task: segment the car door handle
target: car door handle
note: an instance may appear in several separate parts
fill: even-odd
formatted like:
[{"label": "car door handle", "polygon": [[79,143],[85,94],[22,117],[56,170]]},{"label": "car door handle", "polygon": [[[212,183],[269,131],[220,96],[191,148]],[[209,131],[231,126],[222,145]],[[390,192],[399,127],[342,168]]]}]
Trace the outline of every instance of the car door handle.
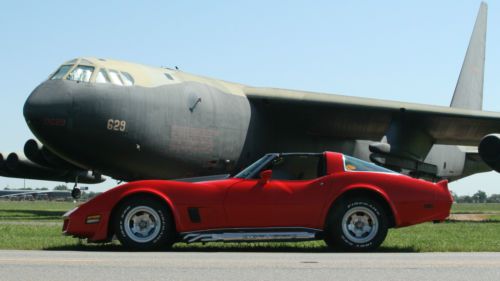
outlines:
[{"label": "car door handle", "polygon": [[324,182],[320,182],[319,184],[320,186],[324,186]]}]

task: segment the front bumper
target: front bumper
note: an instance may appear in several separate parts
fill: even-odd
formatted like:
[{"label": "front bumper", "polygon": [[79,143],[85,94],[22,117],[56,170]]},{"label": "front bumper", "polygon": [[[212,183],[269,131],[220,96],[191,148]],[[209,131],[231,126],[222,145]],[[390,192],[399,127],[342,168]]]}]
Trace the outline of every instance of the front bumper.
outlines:
[{"label": "front bumper", "polygon": [[[63,235],[72,236],[77,238],[81,238],[86,239],[90,242],[101,242],[109,240],[108,229],[109,215],[94,212],[90,213],[87,212],[78,207],[66,212],[63,216],[63,226],[62,231]],[[99,216],[99,220],[94,219]]]}]

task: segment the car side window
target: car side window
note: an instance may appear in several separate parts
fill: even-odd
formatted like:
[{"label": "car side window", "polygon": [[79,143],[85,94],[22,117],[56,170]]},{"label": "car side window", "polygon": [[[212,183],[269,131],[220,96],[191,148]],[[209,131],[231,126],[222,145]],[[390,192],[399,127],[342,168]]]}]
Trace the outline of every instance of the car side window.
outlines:
[{"label": "car side window", "polygon": [[283,180],[308,180],[320,177],[324,174],[323,170],[323,157],[320,155],[285,155],[275,158],[268,169],[273,170],[272,179]]},{"label": "car side window", "polygon": [[373,163],[371,163],[352,157],[345,155],[344,156],[344,167],[345,171],[354,172],[360,171],[369,172],[376,172],[391,173],[395,173],[394,171],[378,166]]}]

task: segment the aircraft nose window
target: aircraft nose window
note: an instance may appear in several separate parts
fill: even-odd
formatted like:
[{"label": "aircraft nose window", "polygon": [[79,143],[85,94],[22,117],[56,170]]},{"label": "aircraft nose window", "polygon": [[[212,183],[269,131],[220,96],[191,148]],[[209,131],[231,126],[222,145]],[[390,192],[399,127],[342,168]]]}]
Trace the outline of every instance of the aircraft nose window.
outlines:
[{"label": "aircraft nose window", "polygon": [[97,73],[96,80],[95,78],[96,83],[110,83],[110,79],[106,71],[102,69]]},{"label": "aircraft nose window", "polygon": [[122,83],[120,76],[118,72],[114,70],[109,70],[109,75],[111,79],[111,82],[114,84],[122,86],[123,85],[123,81]]},{"label": "aircraft nose window", "polygon": [[130,86],[134,85],[134,78],[128,72],[113,70],[109,70],[109,78],[111,82],[112,83],[116,85],[125,86]]},{"label": "aircraft nose window", "polygon": [[63,78],[70,69],[73,66],[69,65],[62,65],[51,78],[51,80],[58,80]]},{"label": "aircraft nose window", "polygon": [[134,84],[134,80],[132,76],[129,73],[125,72],[121,72],[121,77],[123,82],[125,86],[132,86]]},{"label": "aircraft nose window", "polygon": [[89,82],[91,77],[94,70],[94,67],[90,66],[79,65],[73,69],[66,79],[69,80],[77,81],[82,82]]}]

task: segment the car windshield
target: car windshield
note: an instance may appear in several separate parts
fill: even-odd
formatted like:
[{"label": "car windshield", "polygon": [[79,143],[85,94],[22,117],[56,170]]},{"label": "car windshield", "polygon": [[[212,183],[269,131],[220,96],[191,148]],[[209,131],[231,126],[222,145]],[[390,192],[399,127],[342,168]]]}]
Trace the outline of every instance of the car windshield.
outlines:
[{"label": "car windshield", "polygon": [[344,156],[344,167],[345,171],[354,171],[375,172],[392,173],[396,173],[396,172],[376,165],[356,158],[345,155]]},{"label": "car windshield", "polygon": [[268,162],[270,159],[271,158],[275,157],[275,155],[269,154],[264,156],[263,157],[256,161],[254,163],[247,167],[239,173],[234,176],[236,178],[246,178],[249,176],[257,169],[261,166]]}]

